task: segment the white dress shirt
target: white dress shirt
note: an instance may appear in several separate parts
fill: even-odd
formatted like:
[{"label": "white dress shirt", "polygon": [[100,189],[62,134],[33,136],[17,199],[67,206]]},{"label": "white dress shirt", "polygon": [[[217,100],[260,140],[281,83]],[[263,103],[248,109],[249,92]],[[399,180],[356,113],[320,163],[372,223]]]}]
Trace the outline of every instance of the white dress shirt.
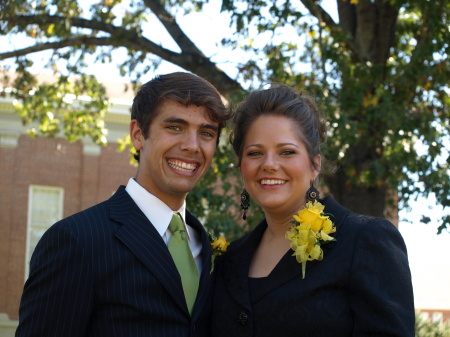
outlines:
[{"label": "white dress shirt", "polygon": [[126,191],[153,225],[167,245],[169,240],[172,235],[168,228],[171,220],[174,213],[178,212],[181,216],[186,230],[189,246],[191,250],[199,272],[201,275],[202,267],[201,253],[202,247],[200,234],[185,222],[186,206],[185,201],[179,210],[173,211],[162,201],[138,184],[134,178],[130,178],[126,187]]}]

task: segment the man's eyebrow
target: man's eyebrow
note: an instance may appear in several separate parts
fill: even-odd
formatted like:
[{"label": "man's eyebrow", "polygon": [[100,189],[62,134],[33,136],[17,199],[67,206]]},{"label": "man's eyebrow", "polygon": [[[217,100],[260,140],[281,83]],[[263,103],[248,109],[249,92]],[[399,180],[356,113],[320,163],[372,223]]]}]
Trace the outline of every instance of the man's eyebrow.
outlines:
[{"label": "man's eyebrow", "polygon": [[[164,118],[163,123],[173,123],[185,125],[189,125],[189,122],[184,119],[176,117],[169,117],[165,119]],[[203,128],[210,129],[217,132],[218,130],[218,126],[213,124],[201,124],[201,126],[199,127]]]},{"label": "man's eyebrow", "polygon": [[218,127],[217,125],[209,124],[202,124],[201,127],[204,128],[210,129],[214,131],[218,131]]},{"label": "man's eyebrow", "polygon": [[175,123],[179,124],[188,125],[189,123],[185,120],[181,118],[173,117],[169,117],[163,120],[164,123]]}]

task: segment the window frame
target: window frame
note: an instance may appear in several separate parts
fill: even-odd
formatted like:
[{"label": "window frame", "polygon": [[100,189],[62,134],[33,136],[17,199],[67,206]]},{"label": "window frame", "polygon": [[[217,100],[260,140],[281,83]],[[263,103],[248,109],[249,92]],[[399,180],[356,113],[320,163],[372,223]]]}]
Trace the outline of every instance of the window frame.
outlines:
[{"label": "window frame", "polygon": [[[53,224],[63,218],[64,208],[64,188],[62,187],[43,185],[30,184],[29,187],[28,199],[27,222],[25,264],[25,281],[28,277],[29,273],[29,266],[31,257],[34,250],[35,246],[31,247],[32,242],[33,230],[42,232],[43,234]],[[46,192],[44,191],[57,192],[58,194],[53,202],[56,209],[56,211],[52,218],[50,215],[47,223],[33,223],[33,213],[36,209],[35,203],[35,198],[39,196],[39,193]],[[34,243],[37,244],[42,235],[38,236],[38,240]]]}]

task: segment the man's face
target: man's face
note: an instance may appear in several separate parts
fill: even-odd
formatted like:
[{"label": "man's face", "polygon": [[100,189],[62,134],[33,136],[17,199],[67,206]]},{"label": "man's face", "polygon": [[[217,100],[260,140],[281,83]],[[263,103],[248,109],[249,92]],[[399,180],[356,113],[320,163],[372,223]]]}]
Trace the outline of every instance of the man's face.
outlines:
[{"label": "man's face", "polygon": [[139,184],[174,210],[178,209],[182,204],[188,192],[193,189],[209,168],[215,151],[218,134],[218,123],[209,120],[206,107],[199,107],[195,105],[185,106],[173,100],[166,100],[158,109],[158,113],[151,123],[148,134],[148,138],[144,139],[142,131],[135,120],[131,121],[130,128],[130,134],[134,147],[140,151],[140,163],[136,179]]}]

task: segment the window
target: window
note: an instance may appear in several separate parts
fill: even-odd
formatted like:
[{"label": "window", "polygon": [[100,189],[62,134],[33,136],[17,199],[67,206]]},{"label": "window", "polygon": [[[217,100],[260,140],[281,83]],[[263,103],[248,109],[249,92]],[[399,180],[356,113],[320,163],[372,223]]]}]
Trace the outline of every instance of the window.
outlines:
[{"label": "window", "polygon": [[428,322],[430,320],[430,316],[429,312],[420,312],[420,316],[424,321]]},{"label": "window", "polygon": [[64,188],[46,186],[30,185],[29,189],[28,212],[27,254],[26,255],[26,279],[28,276],[30,258],[39,240],[47,229],[58,220],[62,219],[63,213]]},{"label": "window", "polygon": [[433,323],[442,323],[443,321],[443,313],[441,312],[433,312],[433,314],[432,319]]}]

